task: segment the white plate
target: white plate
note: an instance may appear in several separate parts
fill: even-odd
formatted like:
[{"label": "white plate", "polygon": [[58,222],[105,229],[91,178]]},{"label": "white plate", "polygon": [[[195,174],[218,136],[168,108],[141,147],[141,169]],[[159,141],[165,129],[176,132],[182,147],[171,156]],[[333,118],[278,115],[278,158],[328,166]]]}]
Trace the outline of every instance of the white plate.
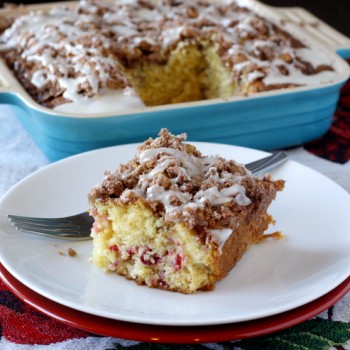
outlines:
[{"label": "white plate", "polygon": [[[251,320],[280,313],[305,304],[329,292],[350,275],[350,197],[348,193],[326,177],[302,165],[289,161],[273,172],[274,178],[282,178],[287,181],[285,190],[279,194],[270,211],[278,222],[272,230],[282,230],[286,237],[279,241],[269,240],[253,247],[224,280],[218,283],[214,291],[185,295],[138,286],[133,282],[112,274],[106,274],[90,264],[91,242],[70,242],[47,238],[16,231],[6,219],[7,213],[37,216],[63,216],[80,212],[87,209],[87,194],[92,186],[102,179],[104,170],[115,170],[119,163],[126,163],[135,153],[136,145],[125,145],[89,152],[52,164],[21,181],[5,195],[0,203],[0,261],[11,274],[34,291],[52,300],[72,308],[92,314],[114,319],[148,324],[171,325],[208,325]],[[242,162],[250,162],[267,154],[250,149],[226,145],[205,143],[193,143],[206,155],[218,154]],[[77,257],[61,256],[59,252],[66,253],[69,246],[77,251]]]}]

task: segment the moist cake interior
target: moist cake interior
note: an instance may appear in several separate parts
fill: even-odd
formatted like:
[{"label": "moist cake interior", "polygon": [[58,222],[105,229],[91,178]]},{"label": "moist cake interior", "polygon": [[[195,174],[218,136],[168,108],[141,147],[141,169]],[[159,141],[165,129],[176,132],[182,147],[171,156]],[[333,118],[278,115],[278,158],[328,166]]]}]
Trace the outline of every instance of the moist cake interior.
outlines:
[{"label": "moist cake interior", "polygon": [[91,190],[89,197],[91,208],[90,212],[95,220],[92,231],[93,242],[92,263],[110,273],[115,273],[150,287],[185,293],[193,293],[198,290],[212,290],[217,282],[226,276],[250,246],[266,238],[264,232],[274,221],[268,211],[268,207],[285,185],[283,180],[273,180],[270,176],[256,177],[241,165],[233,161],[217,156],[204,156],[193,146],[184,142],[186,135],[172,135],[167,129],[162,129],[158,138],[145,141],[138,149],[135,157],[112,173],[107,171],[102,182]]}]

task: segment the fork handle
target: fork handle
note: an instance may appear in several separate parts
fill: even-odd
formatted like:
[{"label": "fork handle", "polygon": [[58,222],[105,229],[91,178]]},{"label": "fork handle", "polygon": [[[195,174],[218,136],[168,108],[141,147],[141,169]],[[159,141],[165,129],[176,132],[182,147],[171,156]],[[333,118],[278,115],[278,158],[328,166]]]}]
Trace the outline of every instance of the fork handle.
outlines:
[{"label": "fork handle", "polygon": [[285,162],[287,159],[287,154],[281,151],[278,151],[273,153],[269,156],[247,164],[244,166],[253,173],[258,174],[262,172],[268,172],[273,169]]}]

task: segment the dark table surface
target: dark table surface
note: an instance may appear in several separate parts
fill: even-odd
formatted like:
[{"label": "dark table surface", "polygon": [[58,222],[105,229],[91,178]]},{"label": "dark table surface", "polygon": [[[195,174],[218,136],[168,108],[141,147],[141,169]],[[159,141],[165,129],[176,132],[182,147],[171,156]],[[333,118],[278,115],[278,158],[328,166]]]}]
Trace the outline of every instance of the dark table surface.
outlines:
[{"label": "dark table surface", "polygon": [[348,0],[281,0],[262,0],[263,3],[273,6],[285,7],[289,6],[296,7],[302,7],[306,9],[322,20],[349,37],[350,37],[350,1]]}]

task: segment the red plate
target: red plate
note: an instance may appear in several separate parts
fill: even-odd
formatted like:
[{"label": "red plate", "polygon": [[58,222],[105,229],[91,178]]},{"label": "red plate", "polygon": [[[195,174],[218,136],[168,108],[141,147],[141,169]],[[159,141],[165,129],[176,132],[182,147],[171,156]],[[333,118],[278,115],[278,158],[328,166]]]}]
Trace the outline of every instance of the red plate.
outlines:
[{"label": "red plate", "polygon": [[166,326],[148,325],[119,321],[92,315],[62,305],[52,301],[38,294],[17,280],[0,264],[0,277],[13,292],[21,299],[43,313],[64,323],[70,326],[101,335],[114,337],[138,341],[170,343],[204,343],[229,341],[258,336],[275,332],[290,327],[317,315],[331,306],[345,295],[350,289],[350,277],[333,290],[321,297],[305,305],[283,313],[272,316],[251,321],[211,326]]}]

